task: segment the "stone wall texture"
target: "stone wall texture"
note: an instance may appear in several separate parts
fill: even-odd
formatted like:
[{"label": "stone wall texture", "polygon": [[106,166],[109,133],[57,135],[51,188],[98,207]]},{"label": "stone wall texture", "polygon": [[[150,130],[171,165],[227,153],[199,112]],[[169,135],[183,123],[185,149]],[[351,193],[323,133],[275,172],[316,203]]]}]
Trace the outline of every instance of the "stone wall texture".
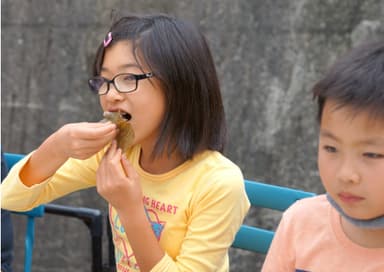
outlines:
[{"label": "stone wall texture", "polygon": [[[229,141],[225,154],[240,166],[246,178],[313,191],[319,193],[323,191],[316,167],[317,131],[316,109],[310,93],[311,88],[338,56],[359,43],[371,39],[384,39],[384,0],[299,0],[295,1],[277,0],[213,0],[203,1],[181,0],[28,0],[1,0],[1,6],[1,135],[2,147],[4,151],[26,153],[36,148],[46,137],[65,123],[100,120],[101,113],[97,98],[88,91],[87,81],[96,47],[106,34],[113,12],[130,13],[145,13],[162,12],[189,19],[197,24],[205,34],[210,44],[221,83],[229,131]],[[90,271],[90,242],[86,227],[79,221],[48,215],[37,221],[36,244],[32,271]],[[106,203],[99,197],[94,189],[79,191],[56,201],[61,204],[99,208],[106,212]],[[231,248],[231,271],[259,271],[263,256]],[[275,228],[281,215],[253,208],[246,219],[247,223]],[[24,220],[14,216],[17,249],[14,271],[21,271],[23,255],[21,251]]]}]

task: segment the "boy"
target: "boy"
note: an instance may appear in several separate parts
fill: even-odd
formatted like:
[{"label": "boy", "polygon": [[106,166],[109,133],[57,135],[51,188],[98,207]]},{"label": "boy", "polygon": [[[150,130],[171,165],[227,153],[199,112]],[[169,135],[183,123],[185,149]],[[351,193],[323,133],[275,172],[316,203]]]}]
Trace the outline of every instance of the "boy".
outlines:
[{"label": "boy", "polygon": [[364,45],[356,48],[337,62],[325,77],[313,87],[314,98],[318,101],[318,117],[320,125],[318,155],[318,164],[320,177],[327,193],[319,196],[299,201],[285,212],[280,223],[263,267],[262,272],[295,271],[334,271],[363,272],[384,271],[384,41]]}]

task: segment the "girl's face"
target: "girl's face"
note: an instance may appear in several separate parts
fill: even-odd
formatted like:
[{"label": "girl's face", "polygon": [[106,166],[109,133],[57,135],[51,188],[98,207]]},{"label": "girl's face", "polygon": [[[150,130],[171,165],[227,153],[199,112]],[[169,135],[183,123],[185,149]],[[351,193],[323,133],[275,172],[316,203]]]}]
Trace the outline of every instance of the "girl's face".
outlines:
[{"label": "girl's face", "polygon": [[[143,149],[147,149],[150,153],[157,139],[160,125],[163,119],[165,111],[165,96],[156,77],[137,81],[137,89],[130,93],[121,93],[116,90],[113,84],[111,84],[108,93],[100,96],[100,103],[103,110],[113,112],[120,111],[124,113],[128,113],[131,117],[130,122],[135,133],[135,137],[134,144],[140,143]],[[150,72],[146,67],[137,63],[132,52],[132,43],[128,41],[120,41],[106,48],[103,62],[101,70],[101,76],[107,79],[111,80],[115,75],[123,73],[129,73],[138,75]]]},{"label": "girl's face", "polygon": [[319,173],[325,189],[344,211],[348,215],[356,219],[372,219],[376,217],[384,215],[384,119],[374,119],[364,112],[354,112],[351,108],[345,107],[337,108],[337,104],[333,101],[327,101],[324,106],[320,128],[318,159]]}]

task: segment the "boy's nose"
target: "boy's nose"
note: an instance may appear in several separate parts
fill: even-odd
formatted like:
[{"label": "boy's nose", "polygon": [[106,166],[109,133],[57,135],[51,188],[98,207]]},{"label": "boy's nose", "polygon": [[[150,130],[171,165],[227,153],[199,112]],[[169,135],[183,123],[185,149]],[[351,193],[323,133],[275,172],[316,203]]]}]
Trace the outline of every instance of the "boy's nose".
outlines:
[{"label": "boy's nose", "polygon": [[356,167],[349,161],[344,161],[340,166],[337,175],[338,180],[344,183],[353,183],[355,184],[360,183],[361,178]]}]

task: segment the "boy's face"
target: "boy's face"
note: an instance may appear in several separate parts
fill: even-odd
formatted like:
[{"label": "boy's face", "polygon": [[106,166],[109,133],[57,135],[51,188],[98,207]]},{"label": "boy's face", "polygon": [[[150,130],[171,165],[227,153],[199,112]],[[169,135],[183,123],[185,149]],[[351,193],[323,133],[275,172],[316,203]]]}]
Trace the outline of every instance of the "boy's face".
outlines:
[{"label": "boy's face", "polygon": [[370,219],[384,215],[384,119],[373,119],[365,112],[357,112],[348,107],[344,107],[338,108],[334,101],[330,100],[325,103],[320,126],[318,157],[318,164],[320,176],[325,189],[344,211],[348,215],[356,219]]}]

